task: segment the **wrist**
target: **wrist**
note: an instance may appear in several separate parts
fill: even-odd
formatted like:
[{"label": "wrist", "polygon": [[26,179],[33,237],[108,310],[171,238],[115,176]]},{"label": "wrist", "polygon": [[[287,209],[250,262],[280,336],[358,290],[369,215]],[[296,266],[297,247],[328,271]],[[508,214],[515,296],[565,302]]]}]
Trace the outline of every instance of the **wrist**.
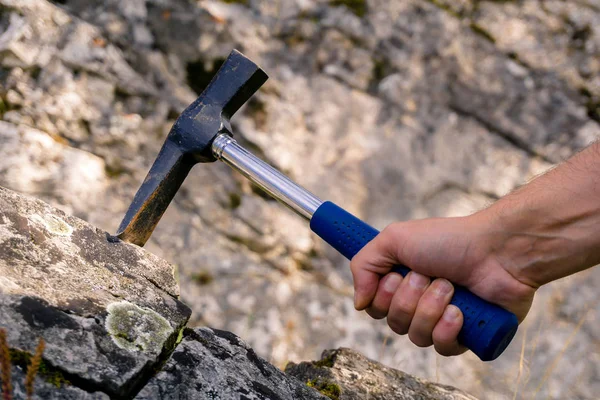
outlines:
[{"label": "wrist", "polygon": [[546,254],[544,250],[552,245],[546,240],[540,239],[537,233],[535,212],[522,212],[521,208],[505,197],[478,214],[486,230],[484,235],[488,253],[488,260],[495,262],[508,272],[510,276],[522,283],[535,288],[545,284],[535,272]]},{"label": "wrist", "polygon": [[537,287],[600,263],[600,214],[594,205],[587,206],[582,203],[578,205],[560,207],[556,205],[556,199],[545,200],[541,195],[534,198],[526,191],[507,196],[479,214],[478,218],[484,221],[488,233],[486,237],[490,257],[496,261],[513,277],[523,283],[533,287]]}]

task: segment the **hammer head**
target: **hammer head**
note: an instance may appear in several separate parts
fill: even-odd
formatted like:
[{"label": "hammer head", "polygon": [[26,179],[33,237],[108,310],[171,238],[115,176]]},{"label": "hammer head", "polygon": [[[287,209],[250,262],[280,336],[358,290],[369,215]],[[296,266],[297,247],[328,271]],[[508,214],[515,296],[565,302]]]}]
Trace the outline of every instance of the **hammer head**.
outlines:
[{"label": "hammer head", "polygon": [[148,239],[193,165],[199,162],[211,162],[216,160],[211,151],[211,144],[217,135],[224,132],[231,134],[230,118],[269,77],[254,63],[236,50],[233,50],[203,92],[191,105],[187,107],[175,122],[158,156],[132,202],[117,232],[118,237],[125,241],[143,246]]}]

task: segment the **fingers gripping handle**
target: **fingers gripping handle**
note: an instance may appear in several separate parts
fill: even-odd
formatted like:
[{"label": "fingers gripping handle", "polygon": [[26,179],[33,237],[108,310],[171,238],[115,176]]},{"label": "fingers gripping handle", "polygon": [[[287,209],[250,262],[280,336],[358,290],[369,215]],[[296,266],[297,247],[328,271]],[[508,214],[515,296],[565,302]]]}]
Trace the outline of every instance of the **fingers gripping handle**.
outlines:
[{"label": "fingers gripping handle", "polygon": [[[454,294],[450,304],[456,305],[462,312],[464,321],[458,337],[459,342],[468,348],[482,360],[487,361],[494,360],[505,350],[516,332],[518,325],[518,320],[514,314],[496,305],[483,300],[463,287],[455,285]],[[350,260],[370,241],[380,232],[331,202],[325,202],[317,210],[312,217],[310,224],[311,229],[348,259]],[[391,270],[404,276],[411,270],[405,266],[399,264]]]}]

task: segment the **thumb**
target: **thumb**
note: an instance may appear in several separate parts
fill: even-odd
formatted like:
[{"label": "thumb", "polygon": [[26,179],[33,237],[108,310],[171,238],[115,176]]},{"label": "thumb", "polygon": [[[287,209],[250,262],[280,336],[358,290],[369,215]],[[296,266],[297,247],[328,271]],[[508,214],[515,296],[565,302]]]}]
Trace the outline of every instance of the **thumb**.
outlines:
[{"label": "thumb", "polygon": [[394,223],[385,229],[366,245],[355,255],[351,261],[351,270],[353,277],[355,294],[354,297],[354,305],[357,310],[362,310],[369,307],[376,294],[380,279],[392,269],[398,262],[397,256],[400,252],[401,244],[395,233]]}]

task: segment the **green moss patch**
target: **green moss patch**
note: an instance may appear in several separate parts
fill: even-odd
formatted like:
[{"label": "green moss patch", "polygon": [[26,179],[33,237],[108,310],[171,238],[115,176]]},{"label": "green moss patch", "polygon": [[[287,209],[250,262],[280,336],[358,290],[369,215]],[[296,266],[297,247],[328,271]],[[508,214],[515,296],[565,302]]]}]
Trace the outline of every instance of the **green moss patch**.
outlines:
[{"label": "green moss patch", "polygon": [[[39,367],[37,375],[47,382],[58,388],[64,385],[69,385],[72,383],[67,379],[66,379],[62,373],[42,360]],[[15,349],[10,349],[9,351],[12,364],[20,366],[25,371],[27,367],[31,362],[31,358],[34,356],[28,352]]]},{"label": "green moss patch", "polygon": [[230,4],[238,4],[247,5],[249,4],[249,0],[221,0],[225,3]]},{"label": "green moss patch", "polygon": [[191,278],[192,280],[200,285],[207,285],[213,282],[214,281],[214,277],[210,272],[203,270],[202,270],[192,274]]},{"label": "green moss patch", "polygon": [[339,396],[341,395],[341,390],[339,386],[334,382],[318,378],[316,379],[312,379],[307,382],[307,386],[314,388],[322,394],[334,400],[339,400]]},{"label": "green moss patch", "polygon": [[314,362],[313,365],[319,367],[326,367],[330,368],[333,367],[335,359],[335,353],[333,353],[320,360]]},{"label": "green moss patch", "polygon": [[368,12],[366,0],[330,0],[329,4],[332,6],[344,6],[348,8],[352,12],[359,17],[364,17]]}]

